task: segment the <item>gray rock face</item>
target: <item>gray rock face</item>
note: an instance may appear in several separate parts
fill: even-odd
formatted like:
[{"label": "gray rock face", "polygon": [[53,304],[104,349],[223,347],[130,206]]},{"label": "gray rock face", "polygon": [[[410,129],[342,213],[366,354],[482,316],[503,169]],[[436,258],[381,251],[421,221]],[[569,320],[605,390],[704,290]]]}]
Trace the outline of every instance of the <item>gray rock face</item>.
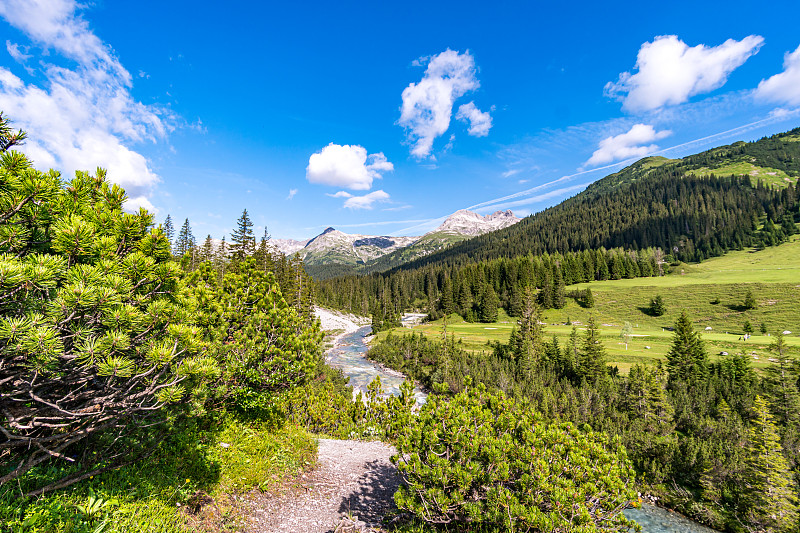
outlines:
[{"label": "gray rock face", "polygon": [[412,253],[411,258],[422,255],[461,240],[510,226],[521,220],[509,210],[496,212],[485,216],[466,210],[459,210],[447,218],[441,226],[421,237],[413,236],[401,237],[348,234],[330,227],[315,237],[306,241],[274,239],[269,242],[286,255],[298,253],[308,265],[340,264],[351,265],[366,263],[395,251],[419,244],[419,253]]}]

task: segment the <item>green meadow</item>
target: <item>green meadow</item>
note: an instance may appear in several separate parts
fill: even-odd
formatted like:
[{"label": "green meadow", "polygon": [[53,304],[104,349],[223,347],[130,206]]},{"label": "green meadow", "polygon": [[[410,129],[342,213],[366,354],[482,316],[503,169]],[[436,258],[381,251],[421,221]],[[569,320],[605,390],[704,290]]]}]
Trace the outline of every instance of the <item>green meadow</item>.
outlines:
[{"label": "green meadow", "polygon": [[785,187],[790,183],[796,182],[796,178],[793,178],[787,174],[783,170],[753,165],[752,163],[742,161],[738,161],[726,165],[710,169],[706,167],[702,167],[698,169],[686,172],[697,176],[705,176],[713,174],[717,176],[726,176],[731,175],[740,176],[749,175],[751,183],[755,186],[760,179],[767,186]]},{"label": "green meadow", "polygon": [[[800,356],[800,239],[795,237],[791,242],[767,249],[738,251],[697,264],[682,264],[672,268],[672,272],[662,277],[603,281],[568,286],[567,292],[591,288],[595,303],[593,308],[586,310],[569,297],[565,308],[546,310],[543,314],[546,336],[551,339],[554,334],[563,346],[567,341],[573,326],[581,330],[591,316],[598,322],[610,364],[618,367],[621,373],[626,373],[636,363],[652,364],[664,358],[670,347],[672,338],[671,329],[682,310],[686,310],[696,327],[701,333],[712,360],[738,353],[751,355],[754,367],[762,368],[768,364],[771,356],[769,348],[777,331],[792,331],[785,338],[793,355]],[[490,341],[506,342],[517,320],[501,312],[496,323],[466,323],[456,314],[447,319],[447,334],[462,340],[466,348],[475,351],[488,351]],[[444,323],[440,320],[414,327],[414,331],[441,338]],[[650,300],[660,294],[668,309],[662,317],[652,317],[647,311]],[[633,326],[634,335],[626,346],[620,332],[626,320]],[[744,309],[743,302],[748,290],[752,291],[757,302],[756,309]],[[749,321],[755,333],[747,341],[743,340],[744,324]],[[760,334],[761,323],[766,326],[768,335]],[[394,333],[408,332],[403,328],[397,328]]]}]

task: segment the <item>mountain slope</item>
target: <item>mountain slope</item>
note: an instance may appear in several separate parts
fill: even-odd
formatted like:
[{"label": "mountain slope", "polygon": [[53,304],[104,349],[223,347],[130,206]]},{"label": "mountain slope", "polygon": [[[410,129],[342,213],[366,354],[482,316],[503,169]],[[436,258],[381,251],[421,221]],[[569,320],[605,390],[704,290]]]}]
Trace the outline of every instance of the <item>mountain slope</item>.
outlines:
[{"label": "mountain slope", "polygon": [[459,210],[451,215],[436,229],[420,237],[373,236],[348,234],[329,227],[319,235],[308,241],[302,249],[296,250],[303,259],[307,271],[316,279],[324,279],[335,276],[385,270],[417,258],[424,256],[471,237],[511,226],[521,220],[510,211],[499,211],[485,216],[466,210]]},{"label": "mountain slope", "polygon": [[[396,267],[406,270],[436,264],[451,265],[530,253],[537,254],[620,246],[630,248],[653,246],[671,249],[683,260],[693,260],[718,254],[721,250],[739,246],[753,229],[753,223],[765,215],[775,224],[780,225],[787,205],[793,205],[796,194],[795,183],[800,172],[800,128],[750,143],[736,143],[677,160],[650,157],[639,161],[594,183],[581,193],[539,213],[523,219],[520,223],[493,233],[476,237]],[[748,174],[719,178],[710,176],[725,175],[724,170],[746,162],[761,171],[775,168],[774,185],[780,185],[783,193],[768,193],[767,188],[750,186],[754,176]]]}]

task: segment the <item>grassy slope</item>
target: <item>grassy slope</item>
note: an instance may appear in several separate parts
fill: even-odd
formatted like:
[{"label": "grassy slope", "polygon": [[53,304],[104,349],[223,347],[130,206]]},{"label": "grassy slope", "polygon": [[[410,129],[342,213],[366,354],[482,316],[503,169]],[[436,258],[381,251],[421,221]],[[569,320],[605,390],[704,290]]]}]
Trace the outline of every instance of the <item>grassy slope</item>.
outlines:
[{"label": "grassy slope", "polygon": [[[595,302],[594,309],[583,309],[570,298],[565,309],[545,311],[546,336],[556,335],[564,346],[572,327],[564,325],[568,318],[579,328],[593,315],[601,325],[601,332],[610,363],[618,366],[623,374],[636,362],[652,363],[657,359],[663,359],[670,347],[673,333],[665,329],[672,326],[682,310],[686,309],[697,329],[702,331],[707,348],[713,359],[717,359],[719,352],[751,354],[755,367],[768,365],[768,347],[773,339],[758,332],[760,323],[766,323],[769,333],[786,330],[793,331],[786,338],[794,356],[800,355],[800,239],[796,236],[792,242],[764,250],[735,252],[697,264],[679,266],[669,275],[663,277],[595,282],[568,287],[567,291],[591,287]],[[501,314],[499,322],[491,324],[468,324],[455,315],[448,322],[448,332],[463,340],[468,350],[487,350],[486,342],[490,340],[506,342],[516,320]],[[662,317],[651,317],[645,312],[650,300],[658,294],[662,295],[668,312]],[[633,324],[636,335],[626,348],[620,338],[620,330],[626,320]],[[440,337],[442,328],[441,320],[414,328],[429,335]],[[742,310],[741,305],[748,289],[752,289],[759,306],[753,310]],[[757,333],[747,342],[739,341],[743,325],[748,319]]]},{"label": "grassy slope", "polygon": [[[149,459],[89,479],[67,488],[24,503],[16,499],[16,487],[10,483],[0,489],[0,532],[13,531],[60,533],[90,533],[101,529],[105,533],[138,531],[166,533],[230,531],[241,523],[239,506],[232,496],[255,488],[266,489],[287,478],[310,468],[316,458],[316,440],[304,430],[289,425],[274,429],[266,424],[227,419],[214,431],[192,430],[171,434]],[[92,497],[98,498],[102,505],[91,516],[81,511],[78,506],[86,507]],[[44,477],[57,474],[56,466],[32,471],[31,476]]]}]

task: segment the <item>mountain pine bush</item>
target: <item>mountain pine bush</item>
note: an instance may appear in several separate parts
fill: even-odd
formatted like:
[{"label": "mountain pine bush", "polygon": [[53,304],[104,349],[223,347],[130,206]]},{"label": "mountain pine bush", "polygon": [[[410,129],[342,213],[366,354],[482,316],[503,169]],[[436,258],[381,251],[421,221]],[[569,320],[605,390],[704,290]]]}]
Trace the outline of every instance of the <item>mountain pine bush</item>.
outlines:
[{"label": "mountain pine bush", "polygon": [[67,476],[40,487],[28,487],[29,495],[65,485],[144,454],[148,446],[132,437],[142,428],[159,424],[170,416],[170,404],[185,410],[202,401],[206,382],[217,372],[216,362],[203,355],[199,329],[191,325],[191,317],[183,303],[179,267],[172,261],[168,240],[145,210],[132,214],[123,213],[124,190],[107,182],[105,172],[77,172],[75,178],[65,184],[57,171],[38,172],[24,155],[10,149],[20,138],[0,115],[0,280],[0,413],[0,486],[53,458],[75,465]]},{"label": "mountain pine bush", "polygon": [[393,458],[405,482],[394,496],[398,507],[411,513],[426,524],[444,524],[472,530],[572,532],[627,531],[631,525],[621,511],[638,500],[633,490],[634,472],[623,448],[602,434],[567,423],[546,423],[534,412],[499,393],[491,394],[481,385],[473,387],[468,384],[466,389],[449,399],[434,394],[397,439],[398,454]]}]

